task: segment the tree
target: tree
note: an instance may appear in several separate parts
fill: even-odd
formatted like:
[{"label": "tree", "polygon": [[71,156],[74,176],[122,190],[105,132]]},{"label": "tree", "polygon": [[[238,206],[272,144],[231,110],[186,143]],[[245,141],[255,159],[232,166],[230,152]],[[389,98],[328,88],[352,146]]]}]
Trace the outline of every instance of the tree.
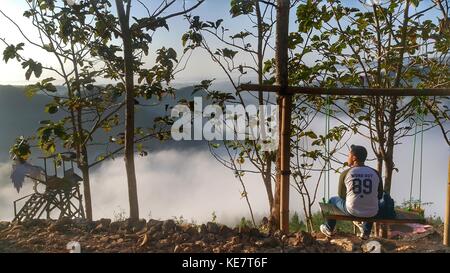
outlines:
[{"label": "tree", "polygon": [[[137,88],[134,82],[134,77],[136,73],[140,75],[140,81],[145,78],[148,85],[139,89],[151,97],[151,92],[155,92],[155,86],[159,92],[163,91],[161,84],[164,80],[168,84],[172,78],[173,68],[173,63],[177,59],[176,52],[172,49],[160,49],[157,61],[161,64],[150,70],[140,69],[141,64],[134,53],[138,51],[148,56],[148,43],[151,43],[152,37],[146,31],[154,31],[163,27],[168,29],[167,20],[174,17],[184,15],[197,8],[205,0],[200,0],[195,4],[188,8],[183,4],[183,10],[171,13],[167,15],[161,15],[166,11],[177,1],[162,1],[153,13],[141,2],[140,3],[148,12],[148,17],[140,19],[133,17],[136,22],[130,26],[130,21],[132,5],[132,1],[116,0],[117,15],[120,26],[120,30],[116,29],[107,29],[122,39],[123,47],[123,59],[117,59],[114,54],[107,56],[109,61],[114,62],[112,66],[116,68],[122,66],[121,70],[124,76],[125,91],[126,95],[125,102],[125,162],[127,177],[130,208],[130,220],[139,220],[139,212],[136,175],[135,171],[134,156],[135,151],[134,146],[135,139],[134,112]],[[102,13],[98,12],[97,6],[93,3],[95,11],[97,9],[97,18],[105,27],[112,15],[110,12]],[[105,44],[101,46],[104,48]]]},{"label": "tree", "polygon": [[[118,125],[119,119],[118,112],[124,105],[116,102],[117,92],[113,94],[105,91],[112,91],[112,86],[102,87],[95,85],[97,79],[105,76],[102,67],[98,65],[96,60],[89,48],[91,43],[98,43],[101,38],[90,34],[87,21],[92,17],[86,3],[75,6],[57,6],[57,1],[27,1],[29,9],[24,12],[24,16],[30,20],[39,36],[37,41],[30,40],[18,25],[13,20],[0,10],[1,14],[11,22],[29,45],[38,48],[59,64],[58,68],[43,64],[36,60],[25,57],[24,49],[25,43],[13,45],[2,39],[6,46],[3,55],[5,63],[14,58],[22,62],[22,67],[26,70],[25,77],[29,81],[33,73],[36,78],[40,78],[43,71],[47,71],[53,74],[58,80],[63,82],[65,89],[59,92],[53,83],[56,79],[52,77],[44,79],[35,84],[31,84],[26,87],[26,92],[29,97],[40,92],[46,94],[52,101],[46,105],[45,110],[48,114],[53,115],[59,114],[62,118],[55,120],[44,120],[34,136],[27,140],[37,140],[37,146],[46,153],[51,154],[57,153],[60,149],[64,149],[75,152],[77,165],[82,172],[86,215],[91,221],[93,217],[92,211],[89,169],[103,160],[90,160],[88,148],[95,143],[92,137],[100,128],[110,132],[112,126]],[[13,149],[14,154],[20,158],[28,157],[31,150]],[[22,137],[17,145],[24,145]]]},{"label": "tree", "polygon": [[[89,169],[107,159],[120,155],[125,148],[125,134],[117,131],[122,124],[120,111],[126,103],[120,101],[126,91],[124,78],[121,73],[124,69],[124,59],[117,56],[120,49],[113,41],[120,33],[117,28],[119,21],[109,12],[110,2],[104,1],[79,2],[73,5],[56,6],[57,1],[34,1],[29,3],[30,9],[23,14],[30,18],[41,36],[38,42],[30,41],[16,23],[16,26],[28,43],[54,55],[59,65],[59,69],[44,65],[35,60],[26,58],[22,52],[24,44],[10,45],[6,40],[2,40],[7,46],[4,52],[4,60],[19,59],[26,70],[27,80],[33,75],[40,77],[43,70],[51,71],[62,81],[68,92],[58,92],[52,82],[56,79],[48,78],[27,87],[27,93],[31,95],[41,91],[53,99],[45,108],[48,113],[61,115],[60,119],[43,121],[35,136],[25,140],[36,140],[36,145],[47,153],[56,153],[61,149],[74,150],[78,165],[83,175],[86,210],[88,218],[92,220],[92,211],[89,182]],[[141,69],[142,63],[133,56],[135,71],[139,76],[139,84],[144,80],[148,83],[135,86],[136,95],[145,99],[155,97],[160,99],[165,95],[173,94],[173,88],[161,85],[163,81],[170,82],[177,55],[173,49],[163,48],[157,51],[156,65],[150,69]],[[152,128],[133,128],[133,143],[137,144],[137,150],[142,156],[147,155],[143,143],[152,138],[162,140],[167,139],[171,132],[164,128],[159,128],[156,123]],[[148,44],[150,37],[141,31],[133,37],[134,49],[139,50],[138,54],[148,53]],[[32,150],[16,147],[11,150],[19,157],[27,157]],[[100,79],[114,83],[103,85],[95,84]],[[98,130],[104,130],[104,136],[99,138]],[[28,145],[22,138],[17,144]],[[97,154],[97,158],[89,158],[90,154]],[[2,12],[13,24],[15,22]],[[69,60],[70,68],[64,60]],[[104,152],[99,147],[105,147]]]},{"label": "tree", "polygon": [[125,123],[125,157],[124,157],[126,169],[128,185],[128,191],[130,207],[130,219],[139,219],[139,212],[135,169],[134,158],[134,111],[135,103],[134,84],[133,61],[133,56],[132,39],[129,24],[131,5],[132,1],[128,1],[126,11],[125,11],[122,0],[116,0],[117,11],[121,29],[121,36],[123,41],[124,63],[124,68],[126,91],[126,97],[125,102],[126,106]]},{"label": "tree", "polygon": [[[229,104],[246,106],[253,103],[272,105],[277,104],[277,98],[259,91],[257,96],[244,96],[238,86],[248,78],[255,79],[258,84],[275,84],[276,67],[274,55],[273,33],[276,25],[275,12],[277,6],[274,1],[232,1],[230,11],[232,18],[241,16],[249,18],[252,27],[233,34],[224,24],[222,19],[215,21],[204,21],[199,17],[187,17],[192,27],[183,37],[187,51],[198,48],[203,49],[222,70],[231,84],[232,90],[217,91],[212,85],[212,80],[205,80],[195,89],[205,91],[214,102],[221,105]],[[242,195],[245,197],[251,211],[249,196],[245,186],[245,174],[256,173],[261,176],[263,184],[266,190],[272,227],[277,229],[279,225],[279,188],[276,183],[276,168],[275,163],[277,156],[277,151],[268,152],[262,150],[259,141],[224,141],[223,146],[214,141],[210,143],[211,152],[220,163],[234,172],[243,189]],[[334,139],[334,133],[318,136],[308,128],[318,114],[317,107],[324,109],[325,99],[311,96],[294,96],[294,116],[292,120],[293,127],[291,134],[291,150],[294,155],[291,161],[291,168],[295,170],[293,174],[296,189],[301,189],[303,199],[307,194],[303,186],[311,177],[306,172],[322,170],[317,164],[304,164],[303,160],[309,160],[316,163],[320,159],[328,160],[317,140],[315,150],[306,151],[301,149],[299,144],[313,135],[325,141]],[[318,10],[313,15],[301,1],[292,1],[289,9],[297,9],[298,17],[297,25],[300,30],[290,33],[288,37],[289,55],[293,61],[289,61],[289,83],[295,85],[312,83],[303,77],[309,73],[311,79],[319,77],[320,66],[310,68],[296,66],[304,62],[303,57],[307,55],[312,49],[311,33],[314,29],[310,22],[317,20],[315,24],[318,29],[321,24],[330,20],[329,12]],[[318,191],[313,191],[310,200],[310,205],[305,207],[305,211],[309,212],[316,199],[312,195],[316,195]],[[305,99],[315,103],[314,107],[309,108],[302,105]],[[213,42],[220,42],[216,49],[210,46]],[[305,24],[312,26],[304,30]],[[304,170],[306,175],[300,175]],[[250,58],[253,62],[245,61]],[[309,129],[311,133],[304,133]],[[333,130],[336,134],[340,130]],[[225,156],[220,155],[223,151]],[[275,194],[273,187],[275,183]]]},{"label": "tree", "polygon": [[[312,216],[312,208],[318,199],[319,187],[323,180],[324,189],[323,194],[326,199],[326,179],[329,179],[329,172],[337,171],[343,166],[338,157],[339,150],[347,144],[352,132],[345,126],[333,126],[325,121],[328,127],[323,134],[311,125],[317,124],[317,118],[323,117],[332,113],[331,105],[332,97],[315,95],[316,96],[296,94],[292,99],[292,117],[290,135],[290,159],[292,186],[300,195],[306,220],[306,226],[309,231],[313,231]],[[321,5],[316,1],[301,1],[296,7],[296,25],[297,29],[289,33],[288,40],[289,54],[288,66],[289,76],[288,80],[290,86],[317,86],[326,87],[331,85],[327,78],[328,71],[333,69],[332,62],[323,57],[323,62],[308,62],[308,59],[316,58],[317,44],[322,27],[331,22],[332,16],[330,9],[331,3],[325,3]],[[266,65],[274,72],[274,61]]]},{"label": "tree", "polygon": [[[267,77],[267,72],[264,66],[268,53],[272,49],[271,40],[275,22],[274,17],[275,6],[274,1],[250,1],[230,1],[230,13],[232,18],[248,17],[254,31],[248,28],[233,34],[223,23],[223,18],[215,21],[202,21],[199,16],[186,18],[191,25],[190,29],[182,38],[187,51],[193,50],[197,48],[204,50],[221,69],[228,79],[233,88],[232,92],[226,91],[218,91],[212,88],[213,80],[205,80],[195,89],[205,91],[213,102],[222,106],[226,103],[245,107],[251,103],[268,104],[273,104],[270,97],[260,92],[254,101],[244,97],[239,91],[239,86],[243,77],[250,75],[255,76],[259,85],[271,81]],[[257,173],[261,175],[262,181],[266,191],[270,214],[274,203],[274,196],[272,188],[273,172],[272,163],[275,159],[275,152],[262,151],[260,141],[247,139],[243,141],[225,140],[222,145],[216,142],[210,142],[210,151],[219,162],[234,172],[242,187],[242,195],[247,202],[252,219],[253,215],[249,198],[249,194],[246,189],[244,178],[245,173]],[[218,42],[219,46],[215,49],[210,46],[210,42]],[[247,63],[241,60],[246,57],[254,61]],[[245,114],[245,122],[249,122],[249,116]],[[220,152],[225,152],[225,156],[221,156]],[[245,166],[247,162],[250,166]]]},{"label": "tree", "polygon": [[[330,86],[397,88],[402,87],[432,88],[448,86],[449,65],[448,60],[448,33],[441,31],[439,25],[429,13],[438,6],[438,2],[418,5],[420,1],[390,1],[381,5],[364,6],[363,2],[360,7],[346,6],[337,1],[331,1],[329,9],[333,19],[321,29],[320,34],[313,37],[315,41],[313,50],[320,56],[318,61],[322,66],[320,73],[325,76],[324,81]],[[379,172],[385,175],[385,191],[390,192],[393,174],[396,169],[394,161],[395,146],[404,138],[414,135],[414,130],[422,116],[425,130],[437,126],[446,115],[445,102],[446,98],[434,98],[430,99],[418,97],[410,99],[401,97],[334,97],[333,106],[337,110],[333,116],[343,125],[368,139],[376,156]],[[436,116],[433,121],[427,120],[430,105],[434,105]],[[342,118],[342,112],[351,120],[350,124]]]}]

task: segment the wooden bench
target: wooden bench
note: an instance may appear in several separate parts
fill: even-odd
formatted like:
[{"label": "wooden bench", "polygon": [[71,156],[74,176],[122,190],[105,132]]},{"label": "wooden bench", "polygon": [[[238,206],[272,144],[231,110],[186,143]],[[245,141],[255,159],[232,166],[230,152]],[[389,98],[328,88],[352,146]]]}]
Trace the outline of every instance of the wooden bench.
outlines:
[{"label": "wooden bench", "polygon": [[[364,218],[349,216],[345,214],[335,206],[331,204],[319,203],[323,217],[326,219],[329,219],[343,221],[356,221],[373,222],[375,223],[375,227],[373,231],[375,232],[375,236],[379,236],[379,224],[385,224],[387,227],[385,234],[383,231],[383,237],[387,237],[387,232],[391,224],[400,224],[415,223],[424,224],[426,223],[426,219],[420,215],[411,212],[407,212],[402,210],[396,209],[396,217],[391,219],[385,218],[379,218],[375,217],[371,218]],[[354,225],[354,231],[356,235],[356,228]]]}]

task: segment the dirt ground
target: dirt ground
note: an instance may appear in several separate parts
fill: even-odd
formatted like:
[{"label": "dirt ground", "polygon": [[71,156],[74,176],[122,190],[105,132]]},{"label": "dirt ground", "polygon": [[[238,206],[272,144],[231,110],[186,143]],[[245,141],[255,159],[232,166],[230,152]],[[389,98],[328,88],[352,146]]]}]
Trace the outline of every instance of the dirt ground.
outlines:
[{"label": "dirt ground", "polygon": [[363,241],[353,234],[343,233],[338,233],[330,240],[321,234],[316,236],[317,240],[322,241],[329,241],[334,244],[336,244],[344,248],[345,252],[370,252],[365,247],[365,245],[372,241],[378,241],[381,245],[381,252],[384,253],[450,253],[450,248],[443,245],[443,239],[442,232],[443,228],[430,228],[428,231],[420,234],[414,234],[412,233],[401,236],[388,237],[387,239],[371,237],[368,241]]},{"label": "dirt ground", "polygon": [[155,220],[132,222],[128,221],[112,222],[109,218],[91,222],[83,220],[62,219],[57,221],[45,220],[33,220],[19,224],[14,224],[7,222],[0,222],[0,252],[6,253],[11,252],[15,253],[26,252],[40,253],[44,252],[59,253],[69,252],[67,245],[71,242],[78,242],[83,253],[96,252],[111,253],[178,253],[278,253],[282,252],[289,253],[347,253],[351,252],[360,253],[375,250],[367,248],[368,241],[378,241],[381,245],[381,252],[395,253],[412,252],[431,253],[450,252],[449,248],[442,246],[442,228],[432,228],[421,234],[411,234],[395,238],[387,239],[372,238],[366,242],[351,234],[339,233],[330,240],[321,234],[312,234],[301,232],[284,235],[277,233],[269,235],[248,227],[232,228],[212,222],[198,226],[186,224],[178,224],[172,220],[161,221]]}]

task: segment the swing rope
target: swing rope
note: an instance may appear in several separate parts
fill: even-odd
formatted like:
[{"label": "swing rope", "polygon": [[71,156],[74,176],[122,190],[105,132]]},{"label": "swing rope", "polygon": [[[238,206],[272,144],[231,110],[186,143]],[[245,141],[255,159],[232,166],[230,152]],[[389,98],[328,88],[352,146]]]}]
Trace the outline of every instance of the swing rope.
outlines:
[{"label": "swing rope", "polygon": [[413,147],[412,162],[411,173],[410,186],[409,205],[411,207],[412,207],[413,195],[414,175],[415,167],[416,149],[417,135],[418,128],[416,123],[414,134]]},{"label": "swing rope", "polygon": [[329,152],[330,146],[330,142],[328,138],[328,136],[330,129],[330,123],[331,107],[329,99],[329,95],[327,95],[326,98],[325,120],[325,132],[326,136],[325,149],[325,157],[326,155],[325,166],[324,181],[323,198],[324,202],[325,202],[330,199],[330,170],[331,166],[330,159],[330,150]]},{"label": "swing rope", "polygon": [[419,162],[419,196],[418,200],[419,204],[418,205],[420,209],[421,205],[422,199],[422,195],[423,161],[423,152],[424,130],[424,117],[421,113],[418,117],[420,123],[416,122],[414,137],[413,146],[412,167],[411,171],[410,192],[410,207],[412,207],[413,199],[414,176],[415,167],[416,151],[416,147],[418,131],[419,125],[421,128],[420,137],[420,141],[419,145],[420,149]]},{"label": "swing rope", "polygon": [[421,133],[420,152],[420,160],[419,179],[419,204],[421,204],[422,200],[422,184],[423,166],[423,151],[424,133],[424,115],[422,114],[420,115],[421,127]]}]

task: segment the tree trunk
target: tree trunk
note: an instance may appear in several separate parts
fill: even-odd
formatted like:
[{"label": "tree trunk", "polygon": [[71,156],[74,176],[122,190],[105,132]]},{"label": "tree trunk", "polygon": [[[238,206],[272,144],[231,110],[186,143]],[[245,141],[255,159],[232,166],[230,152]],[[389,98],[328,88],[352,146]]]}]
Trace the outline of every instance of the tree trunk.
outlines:
[{"label": "tree trunk", "polygon": [[310,232],[314,232],[314,228],[312,214],[313,216],[312,209],[313,204],[309,203],[311,204],[308,207],[308,212],[307,221],[308,231]]},{"label": "tree trunk", "polygon": [[[269,169],[267,169],[266,175],[263,176],[264,183],[266,190],[267,195],[269,204],[269,210],[272,216],[272,210],[274,202],[273,192],[272,189],[272,185],[271,170]],[[266,165],[266,168],[270,168],[271,167],[271,163],[272,162],[268,161],[268,165]]]},{"label": "tree trunk", "polygon": [[117,9],[121,27],[124,50],[126,97],[125,134],[125,163],[127,175],[130,212],[130,220],[139,220],[139,213],[137,189],[137,184],[134,160],[134,111],[135,103],[133,71],[133,56],[132,39],[129,24],[129,16],[131,1],[127,2],[127,11],[125,12],[122,0],[116,0]]},{"label": "tree trunk", "polygon": [[398,98],[393,96],[391,103],[389,114],[388,135],[386,143],[386,155],[384,159],[385,167],[385,192],[390,193],[392,181],[393,172],[395,165],[393,159],[395,145],[394,140],[396,129],[395,121],[397,116],[397,102]]},{"label": "tree trunk", "polygon": [[[83,130],[82,108],[78,107],[77,109],[70,108],[71,121],[73,128],[73,134],[77,159],[77,167],[81,170],[82,174],[83,182],[83,196],[84,198],[86,218],[91,221],[93,220],[92,204],[90,184],[89,166],[88,159],[88,154],[85,142],[85,138]],[[71,39],[71,49],[75,80],[79,83],[80,79],[78,69],[78,62],[73,41]],[[74,97],[81,98],[81,88],[80,84],[77,84],[75,90],[68,88],[68,94],[71,101]],[[68,79],[66,79],[67,86],[70,86]],[[77,91],[74,95],[73,91]]]},{"label": "tree trunk", "polygon": [[[281,162],[280,158],[281,146],[281,137],[279,139],[279,143],[276,158],[276,177],[275,186],[274,201],[272,206],[271,217],[271,228],[273,228],[278,229],[280,225],[280,206],[281,178]],[[280,127],[281,121],[281,107],[279,107],[279,117],[278,121],[279,127],[279,136],[281,136],[281,125]],[[281,104],[279,98],[278,101],[278,105],[280,105]]]},{"label": "tree trunk", "polygon": [[388,193],[390,193],[391,189],[393,173],[394,166],[393,168],[393,162],[390,160],[386,159],[385,162],[385,176],[384,191]]},{"label": "tree trunk", "polygon": [[299,192],[301,197],[302,205],[305,217],[306,224],[307,230],[308,232],[312,232],[309,225],[311,217],[310,213],[310,200],[309,195],[307,191],[303,192],[303,189],[306,189],[306,185],[304,185],[305,182],[302,178],[301,183],[304,186],[299,188]]},{"label": "tree trunk", "polygon": [[379,173],[380,177],[382,177],[383,173],[383,159],[381,155],[379,154],[376,155],[377,159],[377,170]]},{"label": "tree trunk", "polygon": [[80,169],[82,173],[83,183],[84,195],[86,218],[90,221],[94,220],[93,219],[93,215],[92,206],[91,196],[90,181],[89,168],[87,164],[85,165],[80,166]]},{"label": "tree trunk", "polygon": [[[385,187],[384,185],[385,192],[390,193],[394,168],[395,166],[393,159],[395,143],[394,141],[396,132],[396,120],[398,112],[398,97],[392,97],[389,101],[388,132],[387,130],[386,153],[384,158],[385,168]],[[408,28],[409,16],[410,0],[406,0],[405,4],[404,17],[402,25],[402,34],[400,43],[400,52],[399,52],[396,76],[394,83],[394,88],[399,88],[401,84],[401,78],[403,67],[404,56],[406,51],[407,41]]]},{"label": "tree trunk", "polygon": [[82,123],[82,114],[81,110],[78,110],[77,118],[80,140],[79,138],[80,143],[77,145],[81,145],[78,150],[80,153],[80,157],[78,160],[78,165],[82,173],[83,182],[84,196],[85,206],[86,218],[91,221],[93,220],[93,214],[91,194],[90,183],[89,165],[88,160],[88,154],[86,146],[84,143],[85,139],[83,132]]},{"label": "tree trunk", "polygon": [[[263,86],[263,75],[264,55],[263,49],[264,35],[263,20],[261,12],[259,0],[255,0],[256,14],[257,18],[258,34],[258,49],[257,53],[258,67],[258,84]],[[269,219],[272,219],[274,211],[273,210],[274,199],[272,187],[272,179],[271,175],[272,169],[272,159],[269,152],[265,152],[265,161],[260,163],[264,165],[266,173],[262,175],[269,203],[269,211],[270,215]],[[263,105],[264,101],[263,92],[259,90],[258,97],[259,105]],[[262,132],[265,132],[265,123],[261,122]]]}]

